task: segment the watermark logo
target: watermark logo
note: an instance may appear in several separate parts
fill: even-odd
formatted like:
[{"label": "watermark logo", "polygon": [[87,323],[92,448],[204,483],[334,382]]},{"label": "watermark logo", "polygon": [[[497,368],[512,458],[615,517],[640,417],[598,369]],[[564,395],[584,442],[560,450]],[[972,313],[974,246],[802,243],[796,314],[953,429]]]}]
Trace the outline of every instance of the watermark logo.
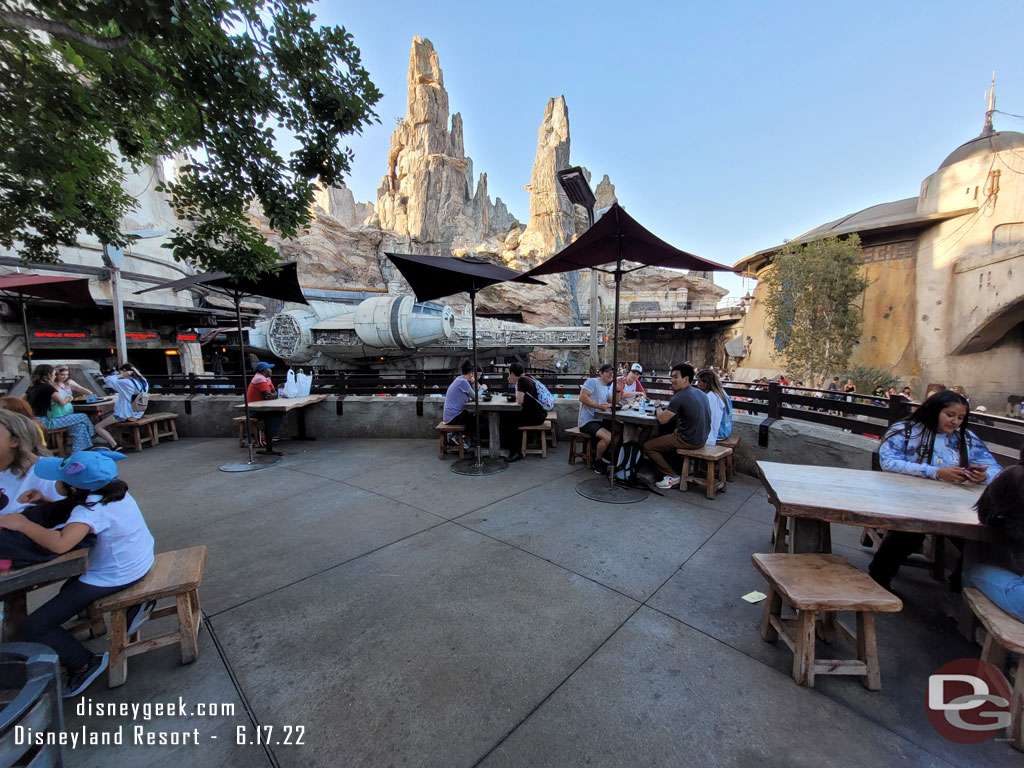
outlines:
[{"label": "watermark logo", "polygon": [[1009,726],[1011,687],[1001,671],[987,662],[966,658],[949,662],[929,677],[926,702],[928,720],[939,734],[957,744],[976,744],[988,739]]}]

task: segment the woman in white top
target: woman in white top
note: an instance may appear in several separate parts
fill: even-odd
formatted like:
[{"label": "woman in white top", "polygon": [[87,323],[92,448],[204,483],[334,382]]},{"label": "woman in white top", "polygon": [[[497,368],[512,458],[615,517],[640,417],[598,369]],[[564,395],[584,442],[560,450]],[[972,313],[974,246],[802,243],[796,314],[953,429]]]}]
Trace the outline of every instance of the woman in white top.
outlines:
[{"label": "woman in white top", "polygon": [[55,368],[54,385],[63,398],[72,398],[76,395],[94,395],[92,391],[71,379],[69,367],[64,366],[59,366]]},{"label": "woman in white top", "polygon": [[112,450],[117,451],[122,448],[113,437],[106,428],[112,423],[141,418],[144,414],[144,410],[136,411],[133,407],[133,400],[139,393],[148,391],[148,383],[133,365],[127,363],[120,366],[118,370],[104,379],[106,386],[116,391],[118,395],[113,412],[94,425],[95,432],[110,445]]},{"label": "woman in white top", "polygon": [[711,413],[710,428],[706,442],[708,446],[716,445],[720,435],[724,415],[727,411],[731,412],[731,406],[718,378],[714,372],[709,369],[698,372],[696,376],[696,385],[707,397]]},{"label": "woman in white top", "polygon": [[8,410],[0,410],[0,515],[19,512],[30,503],[24,500],[26,491],[35,490],[50,498],[57,496],[55,482],[41,479],[34,471],[39,452],[45,451],[41,444],[38,429],[35,422],[19,413]]},{"label": "woman in white top", "polygon": [[[122,454],[99,450],[74,452],[67,459],[45,458],[36,461],[36,472],[43,479],[56,482],[56,492],[76,503],[63,527],[50,529],[33,522],[21,514],[0,515],[0,527],[21,532],[41,547],[58,554],[69,552],[91,533],[96,534],[86,573],[65,582],[58,595],[29,615],[23,626],[24,639],[54,648],[69,673],[63,692],[65,698],[77,696],[107,668],[108,654],[94,654],[60,626],[96,600],[129,587],[144,577],[154,563],[154,540],[135,501],[128,492],[127,484],[117,477],[116,461],[125,458]],[[128,615],[128,634],[135,632],[152,612],[151,603]],[[50,501],[40,491],[28,495],[30,504]]]}]

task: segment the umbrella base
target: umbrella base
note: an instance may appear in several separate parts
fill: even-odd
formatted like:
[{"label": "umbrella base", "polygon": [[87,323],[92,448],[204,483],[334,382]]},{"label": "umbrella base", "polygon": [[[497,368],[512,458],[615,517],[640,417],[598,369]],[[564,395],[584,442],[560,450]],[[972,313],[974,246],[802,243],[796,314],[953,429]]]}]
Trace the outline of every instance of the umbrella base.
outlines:
[{"label": "umbrella base", "polygon": [[606,503],[624,504],[640,502],[648,497],[649,492],[639,488],[631,488],[616,484],[610,484],[607,477],[595,477],[578,483],[575,489],[578,494],[590,500]]},{"label": "umbrella base", "polygon": [[282,460],[279,454],[278,457],[269,461],[261,460],[256,460],[252,462],[232,462],[218,467],[219,471],[230,472],[244,472],[260,470],[274,466]]},{"label": "umbrella base", "polygon": [[483,476],[495,474],[505,471],[508,467],[508,463],[503,458],[496,458],[484,457],[479,459],[479,464],[477,458],[469,458],[457,460],[451,464],[450,470],[456,474],[472,476]]}]

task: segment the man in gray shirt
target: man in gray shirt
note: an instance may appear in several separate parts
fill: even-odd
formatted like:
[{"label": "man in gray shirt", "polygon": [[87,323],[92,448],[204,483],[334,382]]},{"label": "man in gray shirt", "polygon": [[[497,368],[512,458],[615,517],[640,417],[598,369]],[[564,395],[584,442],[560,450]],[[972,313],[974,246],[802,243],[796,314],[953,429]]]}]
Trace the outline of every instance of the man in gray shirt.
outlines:
[{"label": "man in gray shirt", "polygon": [[666,459],[667,456],[675,456],[678,448],[693,449],[702,447],[705,443],[710,430],[711,413],[707,397],[698,389],[691,386],[695,373],[693,366],[687,363],[675,364],[671,371],[671,383],[674,393],[667,406],[656,408],[655,414],[660,424],[666,424],[674,418],[678,418],[674,432],[648,441],[644,446],[644,450],[665,477],[655,485],[659,488],[666,489],[679,487],[680,479]]},{"label": "man in gray shirt", "polygon": [[586,380],[581,389],[579,397],[580,402],[578,420],[579,430],[597,439],[595,471],[601,474],[606,472],[608,466],[603,456],[611,441],[611,432],[603,426],[600,413],[610,409],[613,389],[614,369],[611,364],[605,364],[600,367],[597,377]]}]

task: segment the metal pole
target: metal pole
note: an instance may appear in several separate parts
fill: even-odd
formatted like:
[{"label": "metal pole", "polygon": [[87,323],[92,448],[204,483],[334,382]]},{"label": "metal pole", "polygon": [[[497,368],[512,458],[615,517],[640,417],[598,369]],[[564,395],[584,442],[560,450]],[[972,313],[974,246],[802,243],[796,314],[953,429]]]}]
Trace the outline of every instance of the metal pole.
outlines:
[{"label": "metal pole", "polygon": [[[598,279],[599,273],[595,268],[591,268],[591,289],[589,318],[590,322],[590,375],[595,377],[599,366],[598,353],[598,325],[597,321],[598,293]],[[594,226],[594,211],[592,205],[587,207],[589,228]]]},{"label": "metal pole", "polygon": [[24,298],[22,292],[18,290],[18,298],[22,316],[25,347],[26,358],[28,375],[31,377],[32,371],[31,350],[30,346],[29,333],[26,308]]},{"label": "metal pole", "polygon": [[[479,393],[480,383],[477,379],[478,371],[478,357],[476,331],[475,300],[476,289],[471,287],[470,291],[473,347],[473,366],[475,417],[476,449],[476,466],[481,467],[483,463],[481,456],[481,441],[480,422]],[[461,440],[463,438],[456,432],[456,438]]]},{"label": "metal pole", "polygon": [[122,365],[128,362],[127,355],[125,322],[124,311],[120,280],[120,268],[111,265],[111,280],[115,336],[118,364]]},{"label": "metal pole", "polygon": [[619,326],[619,310],[620,288],[622,273],[622,236],[620,232],[617,236],[618,242],[618,255],[614,277],[615,281],[615,289],[613,339],[613,374],[611,420],[611,430],[612,440],[611,447],[613,451],[611,466],[608,477],[609,486],[613,485],[615,466],[617,459],[614,453],[614,441],[616,426],[617,400],[615,388],[617,383],[618,365],[617,351]]},{"label": "metal pole", "polygon": [[[247,377],[246,368],[246,355],[240,310],[240,304],[241,298],[237,287],[233,293],[236,313],[236,320],[239,337],[239,342],[241,353],[241,363],[244,411],[248,452],[248,464],[256,464],[250,421],[250,410],[248,405],[246,381]],[[272,443],[268,450],[273,450]]]}]

